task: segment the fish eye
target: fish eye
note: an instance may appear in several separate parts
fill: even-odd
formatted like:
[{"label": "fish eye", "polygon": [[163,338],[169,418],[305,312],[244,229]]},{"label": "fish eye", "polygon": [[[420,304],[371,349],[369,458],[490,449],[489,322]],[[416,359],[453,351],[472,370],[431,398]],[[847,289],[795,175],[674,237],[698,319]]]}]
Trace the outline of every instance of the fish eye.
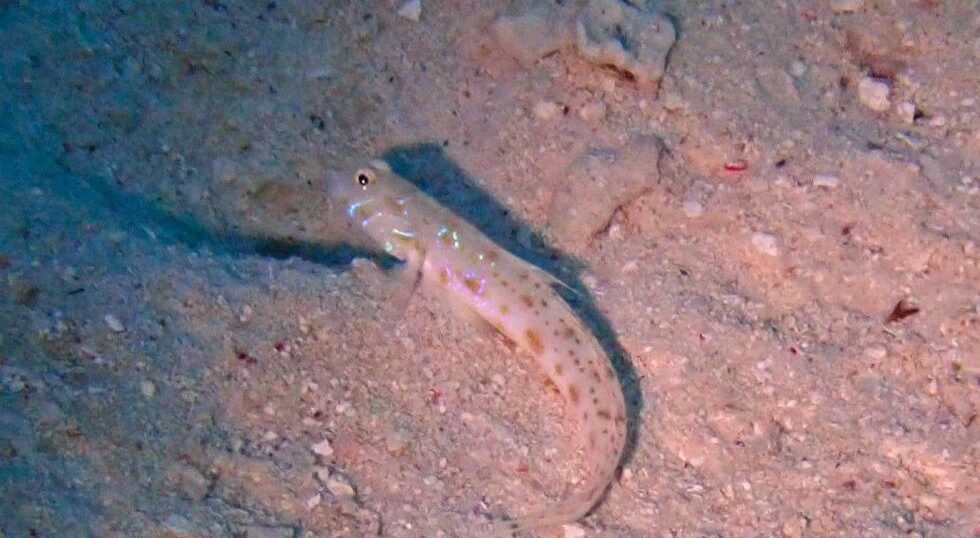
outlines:
[{"label": "fish eye", "polygon": [[376,178],[375,173],[371,169],[367,168],[363,168],[358,170],[354,173],[353,178],[359,186],[365,188],[375,182]]}]

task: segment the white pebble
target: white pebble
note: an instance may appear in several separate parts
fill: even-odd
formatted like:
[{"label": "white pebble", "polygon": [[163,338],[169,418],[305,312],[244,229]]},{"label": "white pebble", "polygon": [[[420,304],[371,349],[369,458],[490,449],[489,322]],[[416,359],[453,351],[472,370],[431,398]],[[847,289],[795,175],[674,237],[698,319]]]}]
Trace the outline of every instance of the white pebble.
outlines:
[{"label": "white pebble", "polygon": [[941,500],[939,497],[927,492],[920,495],[918,500],[920,505],[930,511],[935,512],[939,508]]},{"label": "white pebble", "polygon": [[333,73],[333,68],[327,65],[315,67],[307,73],[307,77],[311,79],[325,79],[330,77]]},{"label": "white pebble", "polygon": [[801,77],[805,74],[807,70],[807,66],[803,62],[798,60],[794,60],[790,66],[790,71],[791,75],[797,78]]},{"label": "white pebble", "polygon": [[104,316],[104,320],[111,330],[115,332],[124,332],[125,328],[119,319],[115,316],[111,314],[107,314]]},{"label": "white pebble", "polygon": [[353,498],[355,495],[355,491],[352,486],[342,479],[338,477],[332,477],[327,480],[326,487],[329,492],[336,497],[341,498]]},{"label": "white pebble", "polygon": [[622,480],[627,483],[631,481],[634,475],[633,471],[629,468],[623,468],[621,476]]},{"label": "white pebble", "polygon": [[840,182],[840,180],[838,176],[830,174],[816,174],[813,180],[813,185],[817,187],[834,188],[838,186]]},{"label": "white pebble", "polygon": [[584,529],[576,524],[565,524],[562,526],[563,532],[563,538],[583,538],[587,535]]},{"label": "white pebble", "polygon": [[330,469],[326,467],[315,467],[314,470],[314,475],[316,479],[320,482],[324,484],[329,480],[330,476]]},{"label": "white pebble", "polygon": [[851,13],[862,9],[865,3],[864,0],[831,0],[831,8],[838,13]]},{"label": "white pebble", "polygon": [[899,104],[897,108],[899,117],[906,123],[913,124],[915,119],[916,107],[913,103],[907,101]]},{"label": "white pebble", "polygon": [[195,534],[197,530],[196,526],[187,518],[179,514],[173,514],[168,517],[164,523],[165,528],[171,533],[180,536],[189,536]]},{"label": "white pebble", "polygon": [[151,398],[155,396],[156,391],[156,387],[153,381],[145,380],[140,383],[140,387],[142,395],[146,398]]},{"label": "white pebble", "polygon": [[877,360],[881,360],[887,356],[887,351],[885,347],[876,344],[868,347],[864,350],[864,354],[868,357]]},{"label": "white pebble", "polygon": [[404,18],[417,22],[420,18],[422,7],[421,0],[409,0],[403,4],[398,8],[397,13]]},{"label": "white pebble", "polygon": [[533,248],[533,244],[532,237],[530,230],[525,227],[520,227],[517,232],[516,237],[518,244],[525,248],[529,249]]},{"label": "white pebble", "polygon": [[860,102],[870,109],[879,112],[887,110],[890,106],[890,87],[886,81],[870,77],[864,77],[858,84],[858,93]]},{"label": "white pebble", "polygon": [[695,200],[688,200],[683,203],[682,208],[684,215],[690,218],[695,218],[699,217],[704,213],[704,209],[701,203]]},{"label": "white pebble", "polygon": [[560,110],[559,105],[551,101],[540,101],[533,106],[533,112],[536,117],[542,120],[548,121],[554,119],[558,114]]},{"label": "white pebble", "polygon": [[411,438],[409,433],[403,430],[395,430],[388,434],[385,440],[386,448],[389,453],[399,455],[404,453],[409,447],[411,443]]},{"label": "white pebble", "polygon": [[308,509],[313,509],[321,503],[322,497],[318,492],[306,500],[306,505]]},{"label": "white pebble", "polygon": [[333,455],[334,451],[328,439],[324,439],[324,440],[320,442],[315,444],[311,447],[314,453],[323,457],[327,458]]},{"label": "white pebble", "polygon": [[579,111],[579,116],[584,120],[590,122],[594,122],[602,120],[606,114],[606,107],[605,103],[599,100],[584,104]]},{"label": "white pebble", "polygon": [[771,234],[763,232],[755,232],[752,236],[751,241],[756,250],[768,256],[777,256],[779,252],[777,242],[777,238]]},{"label": "white pebble", "polygon": [[681,110],[686,107],[686,103],[681,96],[674,93],[667,93],[663,101],[663,105],[664,109],[670,112],[675,112]]}]

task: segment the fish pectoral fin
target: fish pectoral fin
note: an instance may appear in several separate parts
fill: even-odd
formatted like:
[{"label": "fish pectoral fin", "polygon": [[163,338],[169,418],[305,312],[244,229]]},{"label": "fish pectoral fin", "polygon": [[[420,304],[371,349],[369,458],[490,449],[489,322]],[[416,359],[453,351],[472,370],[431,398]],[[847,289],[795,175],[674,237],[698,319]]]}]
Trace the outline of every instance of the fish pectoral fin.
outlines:
[{"label": "fish pectoral fin", "polygon": [[478,336],[487,340],[492,341],[502,336],[502,333],[488,321],[481,316],[475,311],[463,305],[453,305],[453,309],[457,317],[463,320],[476,332]]},{"label": "fish pectoral fin", "polygon": [[393,276],[391,284],[392,289],[386,298],[386,304],[385,309],[390,311],[391,330],[398,325],[405,316],[412,299],[421,285],[422,277],[422,264],[424,257],[420,254],[416,256],[409,256],[403,265],[389,271]]},{"label": "fish pectoral fin", "polygon": [[549,272],[513,254],[508,252],[510,256],[516,264],[538,278],[544,283],[550,285],[555,285],[565,289],[571,292],[577,296],[581,296],[582,292],[574,288],[555,276]]},{"label": "fish pectoral fin", "polygon": [[424,287],[428,292],[426,296],[435,298],[437,302],[445,306],[450,312],[453,318],[462,321],[480,337],[491,341],[495,340],[503,335],[497,327],[480,315],[480,313],[468,305],[458,300],[447,294],[439,293],[440,290],[429,290]]},{"label": "fish pectoral fin", "polygon": [[532,265],[546,282],[547,281],[549,285],[556,285],[571,292],[577,296],[582,296],[581,292],[550,273],[542,269]]}]

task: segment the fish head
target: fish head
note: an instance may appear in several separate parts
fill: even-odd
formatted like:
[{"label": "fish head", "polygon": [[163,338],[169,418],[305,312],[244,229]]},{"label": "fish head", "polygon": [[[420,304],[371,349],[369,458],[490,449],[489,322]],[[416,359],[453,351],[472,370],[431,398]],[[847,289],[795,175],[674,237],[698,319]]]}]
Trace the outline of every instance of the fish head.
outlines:
[{"label": "fish head", "polygon": [[343,210],[351,223],[363,229],[377,245],[393,256],[404,259],[405,251],[415,245],[416,233],[410,213],[410,206],[418,191],[410,183],[396,175],[384,161],[373,160],[351,172],[329,171],[325,183],[328,196]]}]

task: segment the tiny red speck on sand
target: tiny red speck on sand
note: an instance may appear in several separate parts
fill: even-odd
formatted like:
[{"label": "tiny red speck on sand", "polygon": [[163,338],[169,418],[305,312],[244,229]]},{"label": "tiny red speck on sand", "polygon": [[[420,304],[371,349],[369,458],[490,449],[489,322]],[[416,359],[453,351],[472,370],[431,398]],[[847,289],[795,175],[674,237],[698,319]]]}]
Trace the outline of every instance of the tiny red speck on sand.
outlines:
[{"label": "tiny red speck on sand", "polygon": [[738,159],[740,160],[729,161],[724,164],[724,170],[732,172],[743,171],[748,168],[748,163],[744,160]]}]

